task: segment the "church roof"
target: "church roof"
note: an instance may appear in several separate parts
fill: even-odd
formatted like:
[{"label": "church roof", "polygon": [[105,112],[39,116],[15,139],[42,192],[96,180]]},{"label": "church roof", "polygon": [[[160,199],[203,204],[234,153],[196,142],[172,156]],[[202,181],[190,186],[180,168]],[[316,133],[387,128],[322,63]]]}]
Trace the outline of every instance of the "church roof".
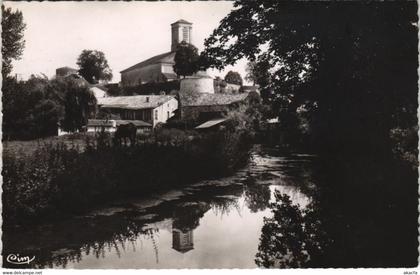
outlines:
[{"label": "church roof", "polygon": [[171,24],[172,25],[179,23],[192,25],[193,24],[183,19],[181,19]]},{"label": "church roof", "polygon": [[122,73],[136,69],[142,67],[152,64],[161,63],[167,63],[174,64],[174,62],[175,52],[169,52],[154,56],[139,63],[121,71],[119,72]]},{"label": "church roof", "polygon": [[133,110],[140,109],[146,109],[155,108],[174,98],[173,96],[163,95],[139,95],[135,96],[127,96],[109,97],[97,98],[97,105],[103,108],[108,108],[129,109]]},{"label": "church roof", "polygon": [[236,94],[216,94],[192,92],[180,92],[179,94],[180,102],[181,106],[185,107],[200,106],[228,105],[238,102],[244,101],[248,97],[248,93]]}]

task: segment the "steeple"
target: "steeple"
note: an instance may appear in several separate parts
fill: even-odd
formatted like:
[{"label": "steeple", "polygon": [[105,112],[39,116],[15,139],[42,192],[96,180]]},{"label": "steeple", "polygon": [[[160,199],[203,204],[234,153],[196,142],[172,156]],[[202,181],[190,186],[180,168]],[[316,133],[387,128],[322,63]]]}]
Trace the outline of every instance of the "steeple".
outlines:
[{"label": "steeple", "polygon": [[181,19],[171,24],[172,34],[172,36],[171,51],[175,51],[177,47],[177,45],[183,41],[187,42],[187,43],[191,44],[192,24],[192,23],[186,21],[186,20]]}]

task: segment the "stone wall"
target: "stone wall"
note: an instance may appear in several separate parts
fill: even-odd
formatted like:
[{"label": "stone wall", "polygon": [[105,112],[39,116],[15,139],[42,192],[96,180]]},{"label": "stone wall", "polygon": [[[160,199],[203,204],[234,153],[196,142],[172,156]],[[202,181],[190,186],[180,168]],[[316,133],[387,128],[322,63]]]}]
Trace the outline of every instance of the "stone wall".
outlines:
[{"label": "stone wall", "polygon": [[181,79],[180,84],[180,92],[186,92],[205,93],[214,93],[214,86],[213,79],[210,77],[187,77],[183,79]]}]

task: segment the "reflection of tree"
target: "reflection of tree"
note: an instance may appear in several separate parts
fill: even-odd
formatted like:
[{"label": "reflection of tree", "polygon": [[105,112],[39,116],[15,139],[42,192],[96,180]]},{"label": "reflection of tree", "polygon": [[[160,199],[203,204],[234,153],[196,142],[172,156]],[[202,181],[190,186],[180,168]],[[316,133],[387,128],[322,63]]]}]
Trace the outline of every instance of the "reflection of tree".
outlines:
[{"label": "reflection of tree", "polygon": [[178,229],[184,232],[195,229],[199,224],[199,220],[203,217],[204,213],[210,209],[210,205],[203,203],[195,203],[193,204],[189,204],[182,206],[178,207],[174,210],[173,219],[173,227]]},{"label": "reflection of tree", "polygon": [[219,214],[220,216],[227,215],[229,214],[231,210],[235,209],[239,215],[240,217],[241,215],[241,211],[240,207],[238,203],[238,199],[237,197],[234,197],[230,198],[220,198],[212,200],[211,205],[211,207],[217,217]]},{"label": "reflection of tree", "polygon": [[255,184],[244,185],[245,189],[245,201],[247,205],[247,206],[251,211],[252,213],[256,213],[256,212],[265,210],[269,205],[270,197],[271,192],[268,185],[256,184]]},{"label": "reflection of tree", "polygon": [[265,218],[257,254],[255,260],[256,264],[261,267],[274,267],[278,268],[293,267],[293,268],[310,266],[311,260],[317,257],[326,244],[325,234],[321,229],[320,223],[317,219],[313,205],[309,205],[306,210],[300,210],[298,205],[293,205],[289,196],[280,194],[277,190],[275,193],[275,203],[270,204],[273,214],[273,218]]}]

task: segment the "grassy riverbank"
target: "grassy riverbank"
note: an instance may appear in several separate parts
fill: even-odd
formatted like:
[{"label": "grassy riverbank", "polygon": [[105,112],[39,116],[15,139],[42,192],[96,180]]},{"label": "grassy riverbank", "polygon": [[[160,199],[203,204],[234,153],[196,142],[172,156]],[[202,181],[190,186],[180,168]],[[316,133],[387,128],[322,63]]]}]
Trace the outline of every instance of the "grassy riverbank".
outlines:
[{"label": "grassy riverbank", "polygon": [[179,185],[184,185],[200,179],[217,177],[228,174],[248,159],[249,143],[245,133],[227,131],[203,135],[195,133],[188,135],[170,135],[178,138],[166,138],[163,134],[146,143],[140,143],[134,146],[113,147],[108,137],[102,137],[94,142],[86,141],[82,151],[80,146],[73,146],[63,142],[47,145],[39,144],[31,154],[19,154],[5,150],[3,158],[3,214],[4,224],[10,226],[30,224],[43,220],[82,213],[88,209],[106,201],[129,194],[143,196]]}]

